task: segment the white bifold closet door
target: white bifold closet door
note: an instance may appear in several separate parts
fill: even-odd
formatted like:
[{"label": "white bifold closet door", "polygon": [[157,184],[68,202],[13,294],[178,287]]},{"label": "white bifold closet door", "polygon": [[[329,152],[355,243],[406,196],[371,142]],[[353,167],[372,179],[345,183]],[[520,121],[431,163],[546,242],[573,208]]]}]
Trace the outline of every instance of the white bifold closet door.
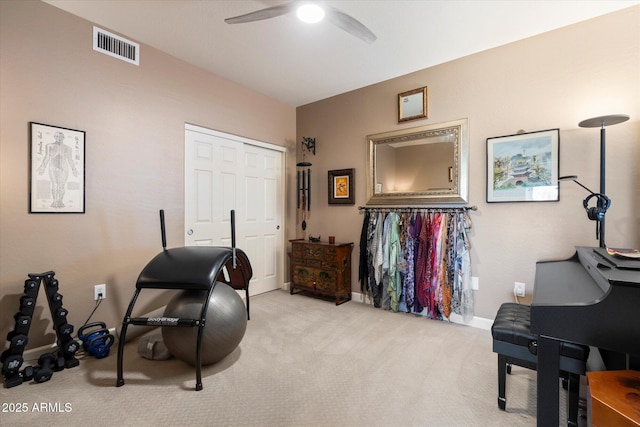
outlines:
[{"label": "white bifold closet door", "polygon": [[269,144],[190,125],[185,125],[185,245],[222,246],[231,246],[230,210],[235,210],[236,235],[236,246],[247,253],[253,269],[253,277],[249,286],[250,296],[279,288],[283,286],[284,250],[283,234],[284,190],[283,182],[284,148]]}]

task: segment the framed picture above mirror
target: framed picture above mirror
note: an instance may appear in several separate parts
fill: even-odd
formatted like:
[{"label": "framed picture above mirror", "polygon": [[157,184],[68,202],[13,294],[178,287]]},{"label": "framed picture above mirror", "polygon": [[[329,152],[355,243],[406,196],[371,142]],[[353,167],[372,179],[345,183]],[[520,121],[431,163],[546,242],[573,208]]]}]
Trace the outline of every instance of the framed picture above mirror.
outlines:
[{"label": "framed picture above mirror", "polygon": [[398,123],[423,118],[428,118],[427,101],[427,86],[398,94]]}]

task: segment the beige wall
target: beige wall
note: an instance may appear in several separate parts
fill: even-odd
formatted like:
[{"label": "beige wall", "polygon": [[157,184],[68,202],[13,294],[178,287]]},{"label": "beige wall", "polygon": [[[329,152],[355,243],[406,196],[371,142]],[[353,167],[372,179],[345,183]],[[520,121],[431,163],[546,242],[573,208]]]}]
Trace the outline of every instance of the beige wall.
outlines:
[{"label": "beige wall", "polygon": [[[560,202],[486,204],[486,138],[512,134],[520,130],[531,131],[560,128],[560,175],[577,174],[581,182],[595,190],[599,187],[599,130],[579,128],[578,123],[584,119],[609,114],[629,114],[630,121],[607,128],[607,193],[613,202],[606,216],[608,246],[616,247],[640,247],[640,60],[640,6],[622,11],[477,54],[297,108],[297,141],[304,136],[316,138],[317,154],[312,160],[315,192],[305,234],[297,224],[296,235],[335,235],[339,242],[355,242],[357,254],[362,217],[357,207],[365,204],[366,135],[464,118],[469,118],[470,152],[469,205],[478,206],[478,212],[472,212],[473,228],[471,232],[473,275],[479,277],[480,290],[475,293],[475,314],[481,317],[493,318],[500,303],[512,299],[513,281],[525,282],[529,294],[532,290],[536,260],[569,258],[575,245],[597,246],[595,223],[588,220],[581,204],[587,193],[572,182],[562,183]],[[327,205],[327,170],[356,168],[356,206]],[[426,85],[429,89],[429,118],[401,124],[397,123],[397,94]],[[354,290],[360,291],[355,267],[352,276]],[[383,58],[379,63],[362,66],[384,66]]]},{"label": "beige wall", "polygon": [[[578,128],[578,121],[603,114],[626,113],[632,120],[608,129],[608,194],[614,200],[606,220],[609,246],[640,247],[640,196],[637,183],[640,178],[640,6],[485,52],[295,109],[184,63],[143,45],[140,68],[91,51],[92,24],[40,2],[0,1],[0,314],[0,338],[10,330],[27,273],[55,270],[71,323],[79,327],[93,308],[93,284],[108,283],[108,297],[93,317],[116,327],[122,317],[140,270],[161,248],[156,211],[166,209],[169,246],[183,245],[183,123],[190,123],[288,147],[291,155],[305,135],[317,138],[317,154],[313,159],[313,200],[306,233],[302,233],[296,218],[295,197],[288,196],[286,238],[321,234],[356,243],[353,258],[353,289],[357,291],[357,250],[362,218],[356,207],[365,204],[366,135],[469,117],[471,150],[470,204],[480,208],[473,214],[472,249],[473,275],[480,277],[480,291],[476,293],[476,315],[492,319],[499,304],[510,298],[514,281],[525,281],[530,292],[536,260],[570,256],[573,245],[596,245],[593,222],[588,221],[581,206],[585,193],[573,183],[563,183],[560,203],[485,204],[485,141],[487,137],[560,127],[560,174],[578,174],[582,183],[598,187],[598,130]],[[83,215],[28,215],[28,125],[29,120],[87,131],[87,213]],[[327,170],[356,167],[356,206],[327,205]],[[397,93],[428,85],[430,118],[397,125]],[[32,330],[30,347],[54,340],[48,310],[41,296]],[[295,195],[295,155],[287,156],[287,190]],[[141,308],[154,306],[157,301],[145,301]]]},{"label": "beige wall", "polygon": [[[93,309],[93,284],[107,283],[107,298],[97,311],[93,320],[103,320],[112,328],[120,323],[140,271],[161,248],[158,209],[166,209],[168,247],[183,246],[183,191],[184,124],[190,123],[279,145],[295,149],[295,109],[253,91],[189,65],[145,45],[141,46],[141,64],[137,67],[92,51],[92,24],[39,1],[1,1],[0,6],[0,92],[0,338],[13,328],[13,319],[27,274],[55,270],[70,324],[80,327]],[[28,125],[31,121],[86,131],[86,214],[28,214]],[[41,294],[30,336],[30,347],[55,340],[45,297]]]}]

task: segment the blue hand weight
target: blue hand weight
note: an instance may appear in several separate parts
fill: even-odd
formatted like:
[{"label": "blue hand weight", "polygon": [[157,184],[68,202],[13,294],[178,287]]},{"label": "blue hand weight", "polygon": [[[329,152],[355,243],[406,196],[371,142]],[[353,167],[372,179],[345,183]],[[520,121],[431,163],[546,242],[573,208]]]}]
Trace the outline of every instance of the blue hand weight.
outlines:
[{"label": "blue hand weight", "polygon": [[113,335],[109,333],[93,337],[93,338],[88,341],[89,353],[98,359],[103,358],[109,355],[110,348],[114,343],[115,339]]},{"label": "blue hand weight", "polygon": [[109,333],[105,323],[101,322],[93,322],[85,325],[79,329],[78,334],[79,339],[82,340],[85,352],[97,358],[102,358],[108,356],[109,351],[115,340],[114,336]]}]

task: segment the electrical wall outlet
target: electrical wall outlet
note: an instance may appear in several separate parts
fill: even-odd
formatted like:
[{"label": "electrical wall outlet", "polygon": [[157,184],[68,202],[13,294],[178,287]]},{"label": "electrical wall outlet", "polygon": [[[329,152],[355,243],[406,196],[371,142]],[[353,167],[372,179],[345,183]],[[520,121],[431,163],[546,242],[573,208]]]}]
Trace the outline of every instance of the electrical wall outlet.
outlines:
[{"label": "electrical wall outlet", "polygon": [[472,276],[471,279],[471,286],[472,290],[479,290],[479,278],[477,277]]},{"label": "electrical wall outlet", "polygon": [[105,299],[106,297],[106,284],[100,284],[94,286],[94,300]]},{"label": "electrical wall outlet", "polygon": [[514,285],[514,295],[517,297],[525,297],[525,283],[519,282],[515,282]]}]

